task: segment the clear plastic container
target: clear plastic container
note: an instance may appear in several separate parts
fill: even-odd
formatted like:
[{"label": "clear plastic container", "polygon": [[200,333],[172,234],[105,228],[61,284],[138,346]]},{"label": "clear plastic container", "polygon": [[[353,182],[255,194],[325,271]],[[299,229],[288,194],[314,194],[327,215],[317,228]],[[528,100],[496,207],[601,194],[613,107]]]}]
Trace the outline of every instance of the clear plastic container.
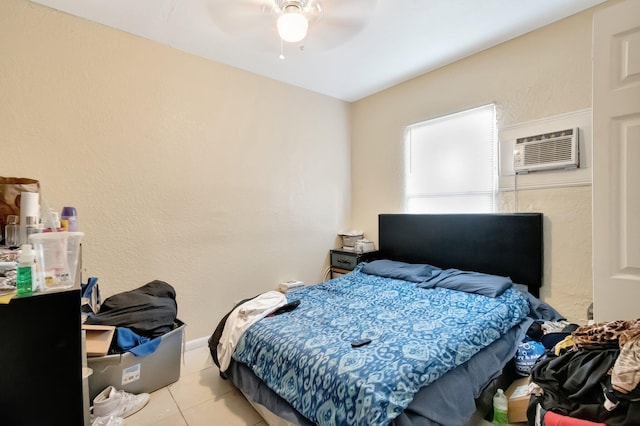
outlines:
[{"label": "clear plastic container", "polygon": [[79,232],[49,232],[29,235],[29,240],[32,244],[36,253],[36,281],[39,290],[45,291],[54,289],[69,288],[75,284],[75,274],[78,262],[80,247],[80,242],[85,233]]},{"label": "clear plastic container", "polygon": [[82,239],[84,236],[84,232],[68,232],[69,236],[67,247],[67,259],[69,270],[70,277],[72,284],[75,284],[76,278],[76,274],[79,260],[80,256],[81,244]]}]

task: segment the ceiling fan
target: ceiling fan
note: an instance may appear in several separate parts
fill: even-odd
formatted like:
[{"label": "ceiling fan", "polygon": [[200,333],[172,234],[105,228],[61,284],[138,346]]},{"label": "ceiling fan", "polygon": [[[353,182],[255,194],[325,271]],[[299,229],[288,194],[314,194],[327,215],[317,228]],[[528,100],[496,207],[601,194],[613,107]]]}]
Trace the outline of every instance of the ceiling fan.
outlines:
[{"label": "ceiling fan", "polygon": [[267,53],[276,53],[279,49],[281,57],[285,46],[297,54],[323,51],[336,47],[357,35],[367,24],[379,0],[208,0],[207,4],[210,15],[215,25],[240,43]]}]

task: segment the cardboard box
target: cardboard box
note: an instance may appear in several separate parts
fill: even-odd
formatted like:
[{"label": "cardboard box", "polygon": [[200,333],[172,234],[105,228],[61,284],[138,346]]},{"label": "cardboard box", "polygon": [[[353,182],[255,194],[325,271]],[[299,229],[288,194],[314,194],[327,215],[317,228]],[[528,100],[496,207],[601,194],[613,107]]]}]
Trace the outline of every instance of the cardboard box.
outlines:
[{"label": "cardboard box", "polygon": [[530,377],[525,377],[514,381],[509,387],[505,393],[508,400],[508,419],[509,423],[527,422],[527,412],[530,396],[529,389]]},{"label": "cardboard box", "polygon": [[85,347],[87,356],[103,356],[108,353],[115,331],[115,326],[101,325],[91,325],[83,324],[82,328],[85,332]]},{"label": "cardboard box", "polygon": [[147,356],[138,357],[129,352],[104,356],[87,358],[87,366],[93,370],[89,378],[89,396],[91,401],[103,390],[109,386],[113,386],[118,390],[123,390],[132,394],[149,393],[175,382],[179,379],[182,353],[182,346],[185,324],[178,320],[175,329],[160,337],[161,341],[156,350]]}]

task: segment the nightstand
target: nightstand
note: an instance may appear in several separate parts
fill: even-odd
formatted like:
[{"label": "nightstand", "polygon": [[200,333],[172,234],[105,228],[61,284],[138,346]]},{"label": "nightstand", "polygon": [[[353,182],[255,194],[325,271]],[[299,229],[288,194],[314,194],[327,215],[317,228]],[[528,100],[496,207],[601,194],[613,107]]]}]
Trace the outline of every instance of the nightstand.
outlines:
[{"label": "nightstand", "polygon": [[376,258],[378,251],[372,251],[363,253],[359,253],[338,249],[332,249],[330,252],[330,278],[333,279],[352,271],[360,262],[372,260]]}]

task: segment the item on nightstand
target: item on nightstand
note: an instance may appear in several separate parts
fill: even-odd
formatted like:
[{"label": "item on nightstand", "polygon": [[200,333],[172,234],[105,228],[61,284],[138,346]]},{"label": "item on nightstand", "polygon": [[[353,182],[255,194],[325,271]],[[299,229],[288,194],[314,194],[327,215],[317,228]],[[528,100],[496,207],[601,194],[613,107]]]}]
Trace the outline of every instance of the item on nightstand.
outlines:
[{"label": "item on nightstand", "polygon": [[78,230],[77,221],[77,213],[75,207],[63,207],[60,218],[62,226],[67,230],[71,232],[74,232]]},{"label": "item on nightstand", "polygon": [[[7,223],[8,216],[11,215],[21,216],[22,204],[22,192],[28,192],[39,193],[40,185],[38,180],[28,178],[6,177],[0,177],[0,227],[3,228]],[[23,238],[21,230],[18,238]],[[21,241],[14,245],[18,247]]]},{"label": "item on nightstand", "polygon": [[350,231],[344,232],[337,234],[342,238],[343,244],[343,248],[348,247],[354,248],[356,242],[363,239],[363,231],[352,230]]},{"label": "item on nightstand", "polygon": [[33,291],[33,278],[35,275],[35,253],[30,244],[23,244],[21,248],[21,252],[18,258],[16,283],[17,293],[18,296],[30,296]]},{"label": "item on nightstand", "polygon": [[282,293],[288,293],[304,287],[304,283],[301,281],[295,280],[291,280],[293,281],[286,281],[279,284],[279,291]]},{"label": "item on nightstand", "polygon": [[7,215],[7,223],[5,227],[4,241],[4,245],[8,247],[17,247],[20,243],[19,232],[18,215]]},{"label": "item on nightstand", "polygon": [[39,193],[31,192],[22,192],[20,195],[20,236],[21,244],[25,243],[29,243],[28,238],[29,232],[33,233],[39,231],[39,225],[40,206]]},{"label": "item on nightstand", "polygon": [[38,233],[42,231],[41,225],[38,222],[38,218],[35,216],[27,216],[25,219],[25,234],[28,242],[30,235]]},{"label": "item on nightstand", "polygon": [[499,426],[507,426],[508,422],[508,402],[503,390],[499,388],[493,398],[493,408],[494,412],[493,417],[493,424]]},{"label": "item on nightstand", "polygon": [[80,246],[80,242],[84,234],[80,232],[52,232],[48,233],[43,233],[31,234],[29,239],[33,246],[36,253],[36,281],[40,289],[47,290],[61,288],[71,288],[75,283],[75,275],[79,257]]},{"label": "item on nightstand", "polygon": [[44,227],[41,232],[62,232],[66,230],[60,226],[61,224],[58,212],[51,210],[47,216],[44,222]]},{"label": "item on nightstand", "polygon": [[354,248],[354,252],[357,253],[363,253],[373,251],[375,250],[374,243],[371,241],[364,239],[355,242]]}]

